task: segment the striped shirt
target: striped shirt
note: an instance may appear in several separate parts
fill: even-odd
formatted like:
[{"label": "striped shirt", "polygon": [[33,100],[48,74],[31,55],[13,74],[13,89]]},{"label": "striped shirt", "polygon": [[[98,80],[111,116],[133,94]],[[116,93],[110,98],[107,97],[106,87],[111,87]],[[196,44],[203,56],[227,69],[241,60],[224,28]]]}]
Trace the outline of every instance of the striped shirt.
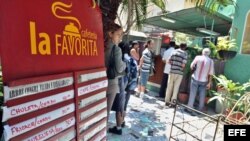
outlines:
[{"label": "striped shirt", "polygon": [[184,70],[182,66],[182,65],[187,63],[187,53],[184,51],[180,49],[177,49],[173,51],[171,55],[169,60],[171,64],[171,66],[170,73],[183,75],[183,70]]},{"label": "striped shirt", "polygon": [[152,55],[151,51],[147,48],[143,51],[142,55],[143,59],[143,63],[142,66],[141,71],[146,72],[150,72],[150,71],[152,64]]},{"label": "striped shirt", "polygon": [[203,82],[208,82],[208,77],[209,75],[213,75],[214,73],[214,64],[213,60],[206,56],[202,55],[203,56],[196,56],[193,62],[191,64],[192,69],[195,65],[196,67],[196,69],[192,76],[196,81]]}]

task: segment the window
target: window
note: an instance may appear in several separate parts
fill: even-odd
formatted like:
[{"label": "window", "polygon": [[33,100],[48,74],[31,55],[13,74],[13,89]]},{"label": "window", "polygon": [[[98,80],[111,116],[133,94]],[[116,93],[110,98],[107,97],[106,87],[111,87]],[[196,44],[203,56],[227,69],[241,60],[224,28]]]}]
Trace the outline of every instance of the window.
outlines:
[{"label": "window", "polygon": [[246,19],[246,23],[245,27],[244,32],[242,43],[242,54],[250,54],[250,33],[249,35],[250,31],[250,11],[249,11]]}]

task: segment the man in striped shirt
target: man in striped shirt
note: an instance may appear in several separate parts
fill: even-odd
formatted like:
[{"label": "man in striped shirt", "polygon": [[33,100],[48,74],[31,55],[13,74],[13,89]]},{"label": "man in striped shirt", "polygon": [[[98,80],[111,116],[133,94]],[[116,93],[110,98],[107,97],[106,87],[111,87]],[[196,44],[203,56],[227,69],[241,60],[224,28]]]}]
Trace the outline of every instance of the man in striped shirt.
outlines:
[{"label": "man in striped shirt", "polygon": [[209,48],[205,48],[202,52],[202,55],[198,56],[196,56],[194,60],[191,64],[191,69],[192,69],[196,68],[194,73],[193,73],[191,82],[190,93],[189,99],[188,106],[193,108],[193,106],[197,91],[199,92],[199,106],[198,110],[202,111],[204,110],[206,91],[206,89],[210,89],[211,84],[212,80],[212,76],[214,73],[214,64],[213,60],[209,58],[210,52],[211,52]]},{"label": "man in striped shirt", "polygon": [[173,102],[174,99],[177,99],[177,95],[179,91],[179,87],[181,83],[183,76],[183,71],[187,62],[187,54],[185,50],[186,48],[186,44],[181,44],[180,47],[180,49],[177,49],[173,51],[168,61],[170,64],[171,65],[169,77],[167,91],[166,90],[165,104],[166,106],[170,105],[170,102]]},{"label": "man in striped shirt", "polygon": [[147,82],[149,78],[151,67],[153,67],[154,63],[153,65],[153,55],[152,51],[154,50],[154,41],[152,40],[148,40],[146,46],[144,47],[146,47],[142,54],[142,56],[139,63],[139,69],[140,77],[138,85],[138,91],[137,96],[141,97],[142,98],[144,96],[145,88],[147,84]]}]

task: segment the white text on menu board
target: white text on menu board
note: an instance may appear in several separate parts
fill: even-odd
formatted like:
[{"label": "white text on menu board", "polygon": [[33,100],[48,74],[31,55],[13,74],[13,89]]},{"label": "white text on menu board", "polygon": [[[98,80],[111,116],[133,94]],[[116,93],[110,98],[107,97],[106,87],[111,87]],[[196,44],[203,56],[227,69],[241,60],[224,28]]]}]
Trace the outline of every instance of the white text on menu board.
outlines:
[{"label": "white text on menu board", "polygon": [[73,84],[73,77],[66,77],[68,78],[63,78],[54,80],[46,81],[43,82],[30,84],[13,87],[4,86],[4,94],[5,101],[19,97],[27,96],[28,95],[35,94],[52,90],[68,86]]},{"label": "white text on menu board", "polygon": [[56,110],[45,114],[28,120],[14,125],[12,126],[7,126],[9,125],[4,126],[5,130],[7,134],[8,138],[11,138],[26,132],[38,127],[47,123],[58,118],[68,114],[74,111],[75,109],[75,107],[73,103],[69,105],[68,105]]},{"label": "white text on menu board", "polygon": [[7,119],[19,116],[33,111],[47,107],[73,98],[74,96],[74,92],[73,90],[69,90],[69,91],[64,92],[51,96],[36,100],[25,103],[11,107],[3,107],[4,114],[3,115],[3,121],[6,121]]},{"label": "white text on menu board", "polygon": [[[75,123],[75,118],[73,117],[71,118],[66,120],[58,124],[43,131],[39,133],[24,140],[25,141],[38,141],[45,140],[53,136],[54,135],[55,135],[74,125]],[[74,130],[73,131],[74,133]]]},{"label": "white text on menu board", "polygon": [[78,88],[78,96],[80,96],[94,91],[107,87],[107,80],[104,80],[102,81],[88,85]]}]

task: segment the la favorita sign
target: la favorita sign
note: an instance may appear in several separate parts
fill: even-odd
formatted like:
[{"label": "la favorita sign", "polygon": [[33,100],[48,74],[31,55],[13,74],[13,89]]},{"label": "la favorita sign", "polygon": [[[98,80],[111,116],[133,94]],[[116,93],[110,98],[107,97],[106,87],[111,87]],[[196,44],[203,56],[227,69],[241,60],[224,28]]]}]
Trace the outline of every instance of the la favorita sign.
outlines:
[{"label": "la favorita sign", "polygon": [[60,1],[44,0],[25,0],[27,1],[19,0],[7,0],[0,3],[0,51],[4,82],[9,82],[18,79],[43,75],[81,70],[86,69],[90,69],[104,66],[103,52],[103,44],[102,21],[101,13],[98,7],[96,7],[92,0],[64,0]]}]

